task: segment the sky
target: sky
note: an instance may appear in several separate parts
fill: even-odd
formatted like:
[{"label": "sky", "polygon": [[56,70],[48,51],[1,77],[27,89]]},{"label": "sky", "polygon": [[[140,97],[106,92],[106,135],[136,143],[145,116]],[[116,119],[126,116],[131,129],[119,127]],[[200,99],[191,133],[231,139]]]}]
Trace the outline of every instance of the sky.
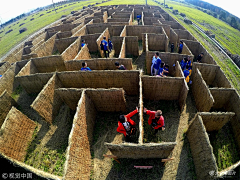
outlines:
[{"label": "sky", "polygon": [[[26,13],[38,7],[46,6],[47,5],[52,4],[52,0],[0,0],[0,19],[2,23],[3,23],[23,13]],[[203,0],[205,1],[222,8],[234,15],[240,18],[239,1],[240,0]],[[63,0],[53,0],[54,4],[55,3]]]}]

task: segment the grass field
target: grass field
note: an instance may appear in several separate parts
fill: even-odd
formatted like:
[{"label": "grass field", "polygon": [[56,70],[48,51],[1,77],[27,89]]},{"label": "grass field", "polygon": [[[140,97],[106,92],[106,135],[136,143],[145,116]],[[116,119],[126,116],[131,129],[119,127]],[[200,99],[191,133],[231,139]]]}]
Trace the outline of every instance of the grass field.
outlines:
[{"label": "grass field", "polygon": [[[102,2],[99,0],[87,0],[89,1],[84,1],[78,2],[74,4],[70,3],[71,5],[67,4],[66,3],[67,7],[63,7],[66,5],[58,6],[63,8],[57,10],[57,13],[55,13],[54,9],[49,9],[48,11],[44,10],[34,14],[27,17],[25,17],[5,27],[3,28],[5,29],[0,29],[0,32],[3,31],[0,35],[0,57],[4,56],[5,54],[18,44],[35,32],[48,25],[60,19],[62,15],[69,15],[72,11],[76,11],[82,9],[82,7],[90,4],[94,4],[97,2]],[[24,27],[28,28],[26,29],[28,30],[20,34],[18,30]],[[8,34],[4,34],[10,29],[14,30]],[[25,23],[25,24],[19,27],[21,23]],[[31,21],[30,21],[33,17],[35,19]],[[46,12],[51,11],[50,14]],[[43,17],[39,15],[44,14]]]}]

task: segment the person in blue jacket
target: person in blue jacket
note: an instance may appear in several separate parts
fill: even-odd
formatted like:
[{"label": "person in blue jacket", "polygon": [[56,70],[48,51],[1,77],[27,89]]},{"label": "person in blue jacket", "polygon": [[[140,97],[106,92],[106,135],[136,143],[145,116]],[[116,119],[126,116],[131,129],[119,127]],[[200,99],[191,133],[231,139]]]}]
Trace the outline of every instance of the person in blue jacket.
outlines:
[{"label": "person in blue jacket", "polygon": [[82,65],[81,71],[92,71],[88,66],[87,68],[87,63],[85,62],[83,62]]},{"label": "person in blue jacket", "polygon": [[137,17],[138,25],[140,25],[141,15],[139,14],[137,14]]},{"label": "person in blue jacket", "polygon": [[177,53],[181,54],[183,49],[183,41],[180,41],[179,50],[179,52]]},{"label": "person in blue jacket", "polygon": [[108,43],[106,40],[106,37],[103,37],[103,40],[101,42],[101,50],[105,51],[104,52],[105,57],[108,58],[109,56]]}]

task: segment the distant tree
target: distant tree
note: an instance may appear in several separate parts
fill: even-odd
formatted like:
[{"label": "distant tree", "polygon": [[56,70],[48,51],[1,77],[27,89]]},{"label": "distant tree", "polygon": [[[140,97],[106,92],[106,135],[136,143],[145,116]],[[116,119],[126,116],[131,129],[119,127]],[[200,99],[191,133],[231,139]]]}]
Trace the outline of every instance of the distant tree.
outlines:
[{"label": "distant tree", "polygon": [[216,19],[218,17],[217,13],[214,12],[213,15]]},{"label": "distant tree", "polygon": [[237,23],[236,18],[232,16],[231,18],[231,22],[230,23],[232,27],[237,28],[238,27]]},{"label": "distant tree", "polygon": [[221,20],[226,20],[226,12],[225,11],[221,11],[219,17]]}]

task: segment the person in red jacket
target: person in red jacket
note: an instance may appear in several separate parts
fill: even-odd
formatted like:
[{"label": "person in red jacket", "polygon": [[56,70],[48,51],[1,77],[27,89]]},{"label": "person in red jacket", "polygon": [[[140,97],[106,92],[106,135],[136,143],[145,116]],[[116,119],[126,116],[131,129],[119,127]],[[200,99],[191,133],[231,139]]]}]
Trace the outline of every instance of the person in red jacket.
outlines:
[{"label": "person in red jacket", "polygon": [[117,132],[122,133],[123,133],[126,138],[127,143],[129,140],[130,142],[130,136],[135,134],[136,128],[134,127],[136,124],[132,119],[131,121],[131,117],[137,113],[138,113],[138,107],[136,107],[136,109],[128,114],[126,115],[120,115],[119,119],[118,124]]},{"label": "person in red jacket", "polygon": [[162,111],[161,110],[153,111],[147,110],[145,107],[144,109],[144,113],[145,113],[149,115],[148,124],[152,126],[153,129],[155,129],[155,133],[154,134],[156,135],[158,131],[159,130],[163,130],[161,131],[165,130],[164,116],[163,118],[162,113]]}]

